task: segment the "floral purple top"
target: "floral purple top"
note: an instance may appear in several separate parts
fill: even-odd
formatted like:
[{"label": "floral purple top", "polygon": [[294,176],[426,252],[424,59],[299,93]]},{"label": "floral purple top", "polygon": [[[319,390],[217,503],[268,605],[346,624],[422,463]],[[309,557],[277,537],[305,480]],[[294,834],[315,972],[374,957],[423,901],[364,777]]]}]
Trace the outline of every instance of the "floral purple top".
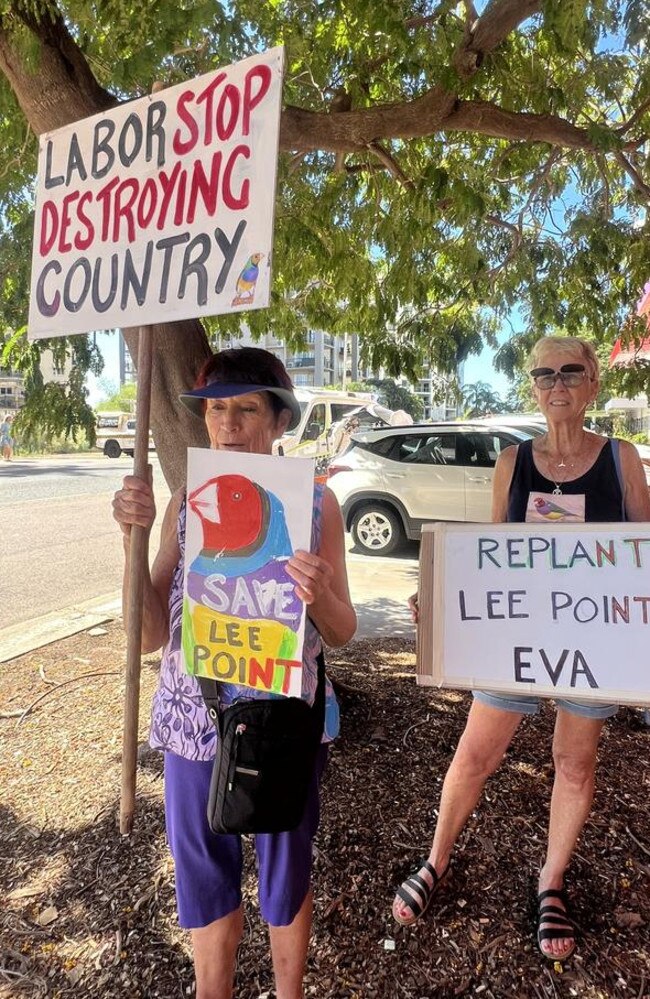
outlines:
[{"label": "floral purple top", "polygon": [[[158,688],[153,698],[150,737],[151,748],[173,752],[187,759],[207,762],[215,757],[217,732],[209,716],[196,679],[183,670],[181,653],[181,635],[185,541],[186,503],[184,498],[179,511],[177,530],[180,558],[173,575],[169,601],[170,623],[170,638],[163,652]],[[317,684],[317,657],[322,647],[320,634],[308,616],[306,620],[303,654],[302,697],[309,703],[313,703]],[[339,734],[339,714],[337,701],[331,685],[327,679],[324,742],[332,741]],[[314,490],[311,551],[318,551],[321,535],[324,486],[316,484]],[[232,684],[219,684],[222,703],[226,704],[238,698],[270,697],[268,693]]]}]

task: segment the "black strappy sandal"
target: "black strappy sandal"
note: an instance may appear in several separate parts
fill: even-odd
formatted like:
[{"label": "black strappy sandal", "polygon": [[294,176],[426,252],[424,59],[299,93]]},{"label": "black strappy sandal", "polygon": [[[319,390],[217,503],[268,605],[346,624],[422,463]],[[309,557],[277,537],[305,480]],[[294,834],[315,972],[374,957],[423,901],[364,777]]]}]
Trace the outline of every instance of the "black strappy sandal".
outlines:
[{"label": "black strappy sandal", "polygon": [[[448,876],[449,866],[439,875],[427,859],[423,858],[416,873],[403,882],[397,890],[396,895],[401,900],[411,909],[413,916],[405,919],[396,912],[395,901],[393,905],[392,914],[395,921],[404,926],[409,926],[416,922],[425,912],[435,894]],[[433,880],[432,886],[420,876],[419,871],[423,868],[430,874]]]},{"label": "black strappy sandal", "polygon": [[[541,953],[546,960],[564,962],[573,954],[575,947],[576,924],[569,915],[569,903],[567,894],[564,888],[555,888],[539,892],[537,898],[538,909],[537,922],[537,942]],[[544,940],[552,940],[562,938],[574,938],[574,944],[560,956],[553,955],[544,951],[541,945]],[[544,904],[545,900],[550,897],[559,898],[565,907],[564,911],[558,905]],[[550,924],[541,929],[543,923]]]}]

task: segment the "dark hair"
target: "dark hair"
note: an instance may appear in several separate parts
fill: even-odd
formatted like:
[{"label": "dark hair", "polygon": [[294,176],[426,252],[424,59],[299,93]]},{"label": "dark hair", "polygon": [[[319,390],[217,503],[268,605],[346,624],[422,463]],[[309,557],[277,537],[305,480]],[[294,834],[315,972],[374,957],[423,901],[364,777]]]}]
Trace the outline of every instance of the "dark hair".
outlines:
[{"label": "dark hair", "polygon": [[[246,346],[221,350],[214,354],[205,362],[198,375],[194,386],[196,390],[214,382],[225,383],[236,383],[256,385],[267,385],[293,391],[293,384],[281,360],[271,352],[261,348]],[[271,392],[266,394],[276,418],[286,407],[280,397]]]}]

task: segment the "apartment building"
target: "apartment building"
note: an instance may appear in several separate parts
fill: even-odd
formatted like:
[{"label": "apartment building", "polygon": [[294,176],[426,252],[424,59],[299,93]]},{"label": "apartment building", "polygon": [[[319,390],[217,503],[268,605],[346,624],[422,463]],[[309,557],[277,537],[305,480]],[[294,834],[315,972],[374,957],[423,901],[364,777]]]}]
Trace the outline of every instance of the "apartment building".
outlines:
[{"label": "apartment building", "polygon": [[[408,384],[409,389],[422,400],[424,408],[424,419],[433,422],[457,419],[460,409],[459,404],[450,395],[441,402],[438,398],[438,393],[440,382],[440,376],[433,368],[429,368],[415,384]],[[463,385],[464,375],[464,364],[462,363],[458,366],[457,377],[459,384]]]},{"label": "apartment building", "polygon": [[[0,418],[4,413],[15,412],[21,408],[25,401],[24,377],[19,371],[9,368],[0,368]],[[67,381],[71,370],[68,360],[62,365],[56,361],[50,350],[44,350],[41,355],[40,366],[44,382],[57,382],[64,385]]]},{"label": "apartment building", "polygon": [[280,358],[290,374],[295,386],[302,387],[337,385],[344,385],[348,382],[359,380],[359,352],[358,337],[355,333],[344,337],[331,335],[322,331],[309,331],[303,348],[296,350],[289,349],[284,341],[270,333],[254,342],[247,327],[242,325],[241,336],[237,338],[220,338],[216,348],[221,349],[234,346],[258,346],[268,350]]},{"label": "apartment building", "polygon": [[9,368],[0,368],[0,418],[5,413],[14,412],[20,408],[24,402],[24,380],[20,373]]}]

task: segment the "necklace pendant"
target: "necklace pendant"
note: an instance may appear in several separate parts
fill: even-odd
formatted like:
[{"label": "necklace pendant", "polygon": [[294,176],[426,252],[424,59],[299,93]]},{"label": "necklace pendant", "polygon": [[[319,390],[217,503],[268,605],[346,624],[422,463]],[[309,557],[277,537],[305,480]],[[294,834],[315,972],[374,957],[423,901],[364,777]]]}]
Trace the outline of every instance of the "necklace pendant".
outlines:
[{"label": "necklace pendant", "polygon": [[564,460],[561,460],[557,465],[558,468],[565,468],[566,466],[566,464]]},{"label": "necklace pendant", "polygon": [[552,495],[559,496],[563,495],[562,492],[561,488],[559,484],[555,484],[555,487],[552,493]]}]

